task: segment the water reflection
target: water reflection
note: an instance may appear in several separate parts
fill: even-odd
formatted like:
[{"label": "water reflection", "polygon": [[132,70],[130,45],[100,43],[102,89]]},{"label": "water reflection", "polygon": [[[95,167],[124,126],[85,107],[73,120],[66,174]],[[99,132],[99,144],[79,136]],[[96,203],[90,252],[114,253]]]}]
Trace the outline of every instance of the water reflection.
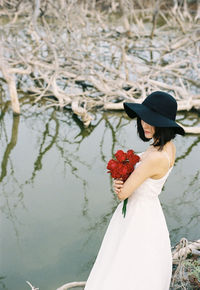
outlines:
[{"label": "water reflection", "polygon": [[7,278],[3,276],[1,277],[0,275],[0,286],[2,290],[8,290],[8,289],[5,284],[4,281],[5,278]]},{"label": "water reflection", "polygon": [[[84,128],[81,121],[74,115],[68,113],[62,117],[55,110],[51,110],[45,117],[45,120],[42,118],[36,122],[40,124],[37,128],[38,132],[37,139],[37,149],[33,158],[35,159],[32,170],[31,176],[24,181],[23,183],[19,184],[15,175],[15,169],[13,165],[11,153],[17,143],[20,116],[13,116],[12,121],[11,136],[8,142],[8,133],[6,130],[6,126],[4,123],[4,113],[1,114],[1,139],[5,145],[1,146],[5,149],[4,154],[2,155],[0,180],[1,184],[9,171],[9,174],[18,185],[20,189],[20,194],[17,195],[23,200],[23,187],[29,183],[33,184],[36,177],[43,168],[43,163],[46,155],[55,147],[59,153],[65,169],[68,167],[73,175],[82,182],[85,201],[83,215],[87,215],[86,204],[88,203],[87,192],[87,179],[80,176],[78,172],[78,166],[84,166],[88,171],[92,170],[92,164],[89,164],[87,160],[83,160],[78,153],[84,140],[88,138],[103,123],[103,130],[101,130],[100,142],[99,142],[97,150],[100,150],[97,154],[106,167],[107,160],[111,157],[118,148],[127,148],[126,144],[123,144],[118,137],[124,129],[129,125],[130,121],[121,113],[116,113],[113,117],[113,113],[104,113],[88,128]],[[176,166],[179,161],[186,158],[195,146],[199,147],[200,137],[198,136],[193,136],[192,141],[188,145],[184,147],[184,152],[179,152],[179,153],[176,159]],[[183,116],[179,118],[179,121],[187,121],[195,125],[199,124],[199,115],[194,113],[189,115],[183,114]],[[110,135],[109,143],[109,156],[104,149],[107,145],[107,136]],[[34,114],[28,118],[32,118],[33,123],[39,116]],[[65,144],[67,143],[70,147],[71,151],[66,149]],[[108,216],[108,220],[113,211],[112,208]],[[9,159],[11,168],[7,169]],[[102,221],[107,219],[104,214]],[[63,123],[66,131],[63,130]],[[36,130],[32,128],[28,128],[31,130]],[[7,181],[9,184],[10,180]]]},{"label": "water reflection", "polygon": [[179,160],[186,158],[186,156],[188,156],[192,150],[193,148],[194,147],[199,145],[200,141],[200,137],[196,137],[196,139],[194,136],[194,140],[193,142],[186,150],[182,155],[176,158],[175,164],[176,164],[180,161]]},{"label": "water reflection", "polygon": [[11,152],[16,145],[17,141],[18,133],[18,129],[20,118],[20,116],[13,115],[13,120],[11,136],[10,141],[7,145],[5,152],[3,155],[3,156],[1,164],[1,170],[0,181],[1,183],[3,179],[7,174],[7,166],[10,155]]},{"label": "water reflection", "polygon": [[[11,181],[9,177],[4,183],[3,181],[4,179],[7,175],[8,167],[8,163],[10,163],[10,166],[11,172],[8,174],[13,177],[13,182],[16,183],[18,182],[14,176],[14,172],[15,170],[13,167],[11,153],[15,146],[16,146],[18,137],[18,131],[20,119],[20,116],[13,115],[12,117],[12,121],[11,136],[9,141],[7,130],[6,132],[6,126],[2,121],[3,121],[3,117],[6,111],[2,110],[1,119],[2,117],[1,125],[1,133],[5,132],[6,145],[5,150],[2,156],[1,167],[1,173],[0,178],[1,190],[0,192],[3,194],[4,198],[4,205],[2,201],[0,209],[12,223],[14,231],[16,235],[17,238],[18,236],[18,232],[16,223],[17,219],[17,217],[15,214],[14,206],[15,208],[17,204],[12,204],[12,202],[10,202],[10,198],[8,194],[7,193],[6,187],[10,181],[10,183],[12,183],[12,179]],[[22,197],[20,193],[18,196],[18,202],[22,202]],[[1,135],[1,140],[2,138],[2,133]],[[3,200],[2,198],[1,196],[1,200]]]},{"label": "water reflection", "polygon": [[[88,128],[84,128],[78,118],[67,111],[61,112],[50,109],[42,114],[25,110],[20,117],[12,116],[9,112],[1,114],[0,123],[0,139],[1,147],[0,158],[1,166],[0,185],[2,234],[1,238],[4,249],[1,254],[9,257],[5,263],[0,284],[5,290],[8,280],[5,276],[11,275],[12,283],[8,281],[9,289],[12,289],[11,285],[17,284],[16,270],[12,270],[11,263],[25,275],[41,280],[34,284],[46,289],[46,280],[51,285],[57,281],[57,286],[67,281],[86,279],[89,270],[94,260],[102,238],[110,218],[118,203],[117,199],[111,188],[111,179],[106,173],[106,164],[118,148],[126,150],[132,148],[137,152],[145,150],[147,145],[140,142],[137,136],[135,122],[131,122],[122,112],[117,113],[107,112],[96,114],[92,125]],[[199,179],[200,175],[199,162],[200,136],[188,136],[176,139],[177,157],[173,173],[165,187],[161,200],[168,223],[173,244],[183,236],[191,239],[199,237],[199,231],[198,226],[200,218],[199,209],[199,196],[200,192]],[[179,121],[183,121],[185,125],[200,125],[200,119],[197,113],[187,114],[179,114]],[[47,267],[48,277],[43,281],[42,275],[43,271],[39,274],[34,263],[35,255],[40,262],[42,267]],[[49,278],[56,269],[49,267],[55,259],[55,267],[59,267],[58,277]],[[28,261],[21,262],[21,252],[24,257],[29,257]],[[44,252],[48,248],[54,255]],[[11,237],[7,244],[6,235]],[[21,285],[15,289],[24,289]],[[60,254],[59,249],[64,249]],[[48,262],[44,262],[48,256]],[[67,269],[64,273],[62,269]]]},{"label": "water reflection", "polygon": [[[53,111],[50,115],[47,122],[46,122],[44,130],[41,135],[41,139],[39,148],[38,152],[38,156],[36,156],[36,159],[34,163],[34,169],[31,177],[30,180],[27,180],[26,183],[33,182],[37,172],[38,171],[42,169],[42,160],[47,152],[51,149],[54,144],[55,143],[58,136],[59,130],[59,123],[55,116],[55,111]],[[52,127],[52,123],[54,123],[55,127],[51,135],[50,128]]]}]

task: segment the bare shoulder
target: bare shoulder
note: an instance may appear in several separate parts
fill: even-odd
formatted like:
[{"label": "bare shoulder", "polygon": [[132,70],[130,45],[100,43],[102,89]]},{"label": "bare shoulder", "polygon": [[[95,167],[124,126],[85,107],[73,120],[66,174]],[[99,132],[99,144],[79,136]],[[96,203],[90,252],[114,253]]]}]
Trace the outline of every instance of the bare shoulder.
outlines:
[{"label": "bare shoulder", "polygon": [[166,163],[166,158],[163,153],[162,151],[152,151],[151,153],[147,154],[146,159],[145,157],[144,162],[148,162],[149,164],[153,166],[157,166],[160,167]]},{"label": "bare shoulder", "polygon": [[169,141],[164,147],[163,150],[160,151],[154,148],[153,150],[147,150],[144,155],[144,158],[141,158],[149,162],[155,163],[159,162],[158,163],[163,161],[165,164],[166,160],[166,152],[169,158],[169,159],[173,161],[175,158],[176,152],[176,148],[173,142]]},{"label": "bare shoulder", "polygon": [[153,163],[151,164],[156,163],[157,163],[163,159],[163,155],[162,151],[155,150],[153,151],[148,151],[150,152],[146,151],[143,158],[143,155],[142,157],[142,161],[144,162]]},{"label": "bare shoulder", "polygon": [[142,156],[140,166],[138,166],[136,172],[143,174],[147,177],[145,178],[152,177],[156,177],[161,174],[166,170],[168,165],[167,164],[165,159],[161,153],[161,152],[157,151],[149,151],[151,152],[146,151],[144,155]]},{"label": "bare shoulder", "polygon": [[147,168],[149,172],[149,177],[153,178],[154,179],[158,179],[165,175],[166,173],[169,169],[169,162],[167,158],[166,159],[166,154],[162,153],[164,152],[162,151],[154,150],[156,151],[148,152],[147,153],[145,157],[142,161],[144,168]]}]

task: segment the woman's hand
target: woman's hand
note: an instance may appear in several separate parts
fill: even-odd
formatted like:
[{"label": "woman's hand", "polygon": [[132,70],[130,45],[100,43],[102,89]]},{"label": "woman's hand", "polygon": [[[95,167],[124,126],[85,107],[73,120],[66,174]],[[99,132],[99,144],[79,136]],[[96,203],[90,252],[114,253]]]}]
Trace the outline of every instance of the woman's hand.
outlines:
[{"label": "woman's hand", "polygon": [[123,186],[124,182],[120,179],[114,179],[113,183],[113,187],[114,191],[117,195],[120,193],[121,189]]}]

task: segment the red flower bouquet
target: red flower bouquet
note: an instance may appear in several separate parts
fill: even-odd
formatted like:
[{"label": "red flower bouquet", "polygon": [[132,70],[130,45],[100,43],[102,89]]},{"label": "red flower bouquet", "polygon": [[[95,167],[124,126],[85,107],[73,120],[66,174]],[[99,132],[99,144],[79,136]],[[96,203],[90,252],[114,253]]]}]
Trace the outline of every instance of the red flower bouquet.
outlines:
[{"label": "red flower bouquet", "polygon": [[[117,158],[115,159],[111,159],[108,163],[107,165],[108,173],[110,173],[112,178],[117,179],[122,179],[122,181],[126,181],[130,174],[134,171],[134,167],[137,162],[139,162],[140,158],[138,155],[134,154],[134,151],[132,150],[128,150],[127,153],[126,153],[121,150],[119,150],[113,155]],[[126,212],[126,207],[128,200],[128,198],[124,200],[123,204],[122,213],[124,216],[125,218]]]}]

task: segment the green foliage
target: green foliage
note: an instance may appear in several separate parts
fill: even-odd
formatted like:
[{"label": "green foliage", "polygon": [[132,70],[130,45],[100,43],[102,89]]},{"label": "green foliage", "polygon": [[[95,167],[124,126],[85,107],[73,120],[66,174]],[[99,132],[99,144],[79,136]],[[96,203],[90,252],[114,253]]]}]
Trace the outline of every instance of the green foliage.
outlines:
[{"label": "green foliage", "polygon": [[173,274],[172,281],[174,278],[174,282],[170,289],[177,290],[185,289],[189,290],[200,289],[200,259],[194,259],[194,257],[190,256],[189,258],[181,262],[180,266],[177,265],[176,269]]},{"label": "green foliage", "polygon": [[185,269],[188,273],[188,275],[194,275],[198,280],[200,283],[200,264],[198,260],[188,259],[183,262]]}]

